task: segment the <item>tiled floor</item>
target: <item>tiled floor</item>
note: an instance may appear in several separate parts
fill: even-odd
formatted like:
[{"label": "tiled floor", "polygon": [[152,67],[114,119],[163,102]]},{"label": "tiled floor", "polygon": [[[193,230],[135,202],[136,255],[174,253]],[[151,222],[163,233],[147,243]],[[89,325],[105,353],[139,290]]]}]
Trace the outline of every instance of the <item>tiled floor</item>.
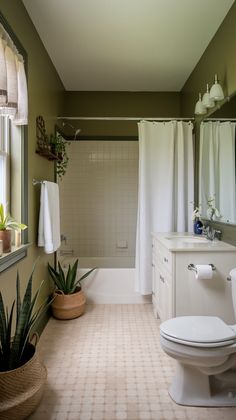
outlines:
[{"label": "tiled floor", "polygon": [[201,408],[185,407],[177,405],[171,400],[168,394],[168,387],[174,372],[174,362],[161,351],[159,340],[158,321],[154,317],[151,304],[144,305],[100,305],[88,306],[85,314],[81,317],[74,320],[66,321],[50,320],[40,340],[40,348],[43,358],[48,369],[48,378],[47,385],[43,400],[34,415],[29,418],[33,420],[116,420],[120,419],[137,420],[152,419],[156,420],[169,419],[215,419],[236,419],[236,408]]}]

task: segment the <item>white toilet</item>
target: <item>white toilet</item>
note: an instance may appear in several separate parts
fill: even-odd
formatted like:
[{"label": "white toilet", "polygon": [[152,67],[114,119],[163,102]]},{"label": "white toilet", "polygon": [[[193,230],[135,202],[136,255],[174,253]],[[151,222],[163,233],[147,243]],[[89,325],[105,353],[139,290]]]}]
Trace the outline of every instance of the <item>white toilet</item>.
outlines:
[{"label": "white toilet", "polygon": [[[160,340],[163,350],[177,361],[177,366],[176,373],[169,391],[171,397],[177,404],[196,406],[236,406],[236,324],[231,326],[227,325],[220,318],[209,316],[186,316],[169,319],[160,325]],[[236,318],[236,268],[230,272],[232,284],[232,294],[235,316]]]}]

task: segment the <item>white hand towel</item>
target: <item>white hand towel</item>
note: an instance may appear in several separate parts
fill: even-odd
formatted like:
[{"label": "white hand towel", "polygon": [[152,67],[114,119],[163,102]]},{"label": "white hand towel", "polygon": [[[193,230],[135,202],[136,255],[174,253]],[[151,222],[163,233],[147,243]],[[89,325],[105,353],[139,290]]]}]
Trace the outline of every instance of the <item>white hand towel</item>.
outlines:
[{"label": "white hand towel", "polygon": [[59,189],[57,184],[52,182],[44,181],[41,186],[40,211],[39,219],[38,242],[39,247],[43,246],[45,253],[49,254],[55,252],[59,248],[61,244],[60,237],[60,221],[59,198]]}]

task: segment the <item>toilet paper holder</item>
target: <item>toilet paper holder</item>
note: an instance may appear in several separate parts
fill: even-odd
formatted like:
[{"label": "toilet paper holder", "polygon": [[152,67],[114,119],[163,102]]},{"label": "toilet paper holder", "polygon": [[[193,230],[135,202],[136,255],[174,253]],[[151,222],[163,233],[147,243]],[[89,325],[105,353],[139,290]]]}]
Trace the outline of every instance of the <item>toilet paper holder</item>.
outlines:
[{"label": "toilet paper holder", "polygon": [[[197,274],[197,269],[195,265],[191,263],[192,264],[189,264],[187,268],[190,270],[195,271]],[[215,264],[209,264],[212,268],[213,271],[217,270],[215,269],[217,268],[213,265]]]}]

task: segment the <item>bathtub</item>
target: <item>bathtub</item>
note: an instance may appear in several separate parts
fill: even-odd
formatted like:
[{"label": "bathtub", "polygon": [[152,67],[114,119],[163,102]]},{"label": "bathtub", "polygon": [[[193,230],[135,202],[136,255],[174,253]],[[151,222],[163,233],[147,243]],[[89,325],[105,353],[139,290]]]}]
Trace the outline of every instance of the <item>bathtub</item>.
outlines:
[{"label": "bathtub", "polygon": [[85,291],[88,303],[105,304],[130,304],[151,303],[151,296],[143,296],[136,292],[135,291],[135,269],[131,267],[125,268],[112,268],[112,265],[122,265],[122,260],[100,257],[81,257],[61,256],[59,260],[63,268],[67,268],[69,264],[73,264],[78,257],[79,261],[78,276],[82,276],[89,268],[98,267],[89,277],[83,280],[83,290]]}]

